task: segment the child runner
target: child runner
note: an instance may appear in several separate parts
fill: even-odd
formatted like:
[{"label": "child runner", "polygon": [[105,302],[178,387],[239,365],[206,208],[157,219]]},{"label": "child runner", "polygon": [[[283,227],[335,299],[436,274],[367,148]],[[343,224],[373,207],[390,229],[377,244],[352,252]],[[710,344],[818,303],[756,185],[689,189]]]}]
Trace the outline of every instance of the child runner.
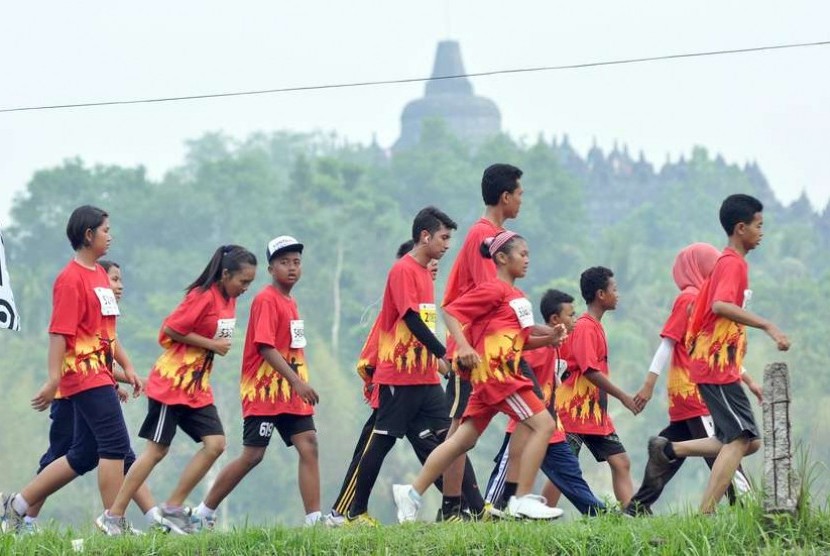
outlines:
[{"label": "child runner", "polygon": [[[99,208],[85,205],[73,210],[65,232],[76,255],[56,278],[53,288],[53,309],[49,328],[48,379],[32,401],[32,408],[42,411],[49,407],[59,388],[62,397],[71,399],[74,424],[72,442],[66,454],[52,461],[19,493],[0,496],[0,517],[7,531],[20,531],[30,505],[38,504],[75,478],[97,467],[99,488],[103,505],[107,508],[112,502],[124,478],[124,459],[130,449],[129,437],[114,385],[112,364],[119,346],[116,342],[116,319],[118,308],[107,274],[96,261],[106,254],[112,239],[108,214]],[[140,390],[140,382],[125,357],[125,378],[136,388]]]},{"label": "child runner", "polygon": [[[658,434],[672,441],[680,441],[710,437],[714,431],[712,419],[696,385],[690,380],[689,371],[690,363],[684,340],[692,307],[702,285],[710,275],[721,252],[707,243],[695,243],[681,250],[676,257],[672,271],[673,279],[680,291],[674,302],[670,315],[661,332],[661,342],[654,356],[643,386],[634,399],[641,400],[643,405],[651,399],[656,381],[665,367],[669,366],[667,389],[668,399],[669,425]],[[651,505],[659,498],[665,486],[681,467],[685,459],[677,458],[661,478],[660,484],[652,484],[645,479],[625,510],[628,515],[651,514]],[[734,482],[739,491],[748,491],[749,484],[739,467]],[[749,388],[760,397],[761,390],[750,378]],[[711,469],[715,458],[706,458],[706,462]],[[730,487],[730,497],[734,500],[734,490]]]},{"label": "child runner", "polygon": [[567,369],[562,378],[562,385],[556,396],[556,410],[567,434],[567,439],[577,458],[584,443],[598,462],[607,461],[611,469],[614,494],[622,507],[626,506],[634,492],[630,474],[630,461],[623,445],[615,431],[614,425],[608,412],[608,394],[618,399],[635,415],[641,410],[630,396],[612,383],[609,378],[608,349],[605,333],[600,320],[606,312],[615,309],[618,301],[617,285],[612,271],[604,267],[592,267],[583,272],[580,279],[581,294],[587,304],[587,311],[578,319],[570,338],[567,359]]},{"label": "child runner", "polygon": [[300,316],[297,303],[291,292],[302,276],[302,255],[304,246],[291,236],[283,235],[268,242],[266,253],[272,283],[261,289],[251,306],[243,355],[240,388],[244,421],[242,454],[222,469],[204,500],[194,511],[195,517],[203,519],[208,528],[213,528],[216,508],[251,470],[261,462],[275,430],[288,447],[295,446],[298,456],[298,481],[305,512],[305,525],[315,525],[320,518],[320,485],[317,437],[313,414],[320,397],[309,384],[309,373],[304,351],[307,343],[303,321]]},{"label": "child runner", "polygon": [[218,248],[198,278],[187,287],[184,301],[163,321],[158,341],[165,350],[152,368],[145,390],[148,400],[148,413],[138,435],[148,440],[145,449],[130,469],[115,500],[98,519],[99,528],[112,535],[124,534],[124,512],[130,499],[156,466],[166,456],[178,426],[195,441],[204,443],[183,471],[177,486],[167,501],[159,506],[158,522],[177,534],[187,534],[199,527],[201,520],[189,514],[183,506],[185,499],[225,449],[224,430],[215,406],[209,380],[215,353],[223,357],[230,348],[235,322],[236,298],[247,290],[255,277],[256,257],[244,248],[233,244]]},{"label": "child runner", "polygon": [[[582,514],[593,515],[606,507],[592,492],[583,478],[579,462],[566,441],[564,430],[558,422],[553,401],[560,372],[566,365],[564,357],[569,342],[565,341],[560,347],[547,346],[522,353],[523,357],[536,375],[543,392],[543,400],[557,425],[556,429],[550,439],[541,469],[548,479],[542,495],[550,506],[554,506],[562,492]],[[564,325],[568,332],[572,332],[576,321],[572,296],[558,290],[546,290],[539,307],[544,321],[552,327]],[[486,499],[499,511],[505,508],[511,494],[505,488],[505,479],[507,468],[509,438],[519,423],[511,419],[501,448],[494,461],[496,465],[488,483]]]},{"label": "child runner", "polygon": [[[372,379],[377,364],[378,342],[378,320],[376,318],[361,352],[357,367],[358,374],[364,381],[364,395],[367,403],[373,410],[362,429],[339,494],[332,507],[331,513],[325,517],[328,526],[339,526],[345,523],[345,515],[354,500],[356,475],[356,471],[368,441],[374,428],[379,400],[379,389]],[[446,436],[446,430],[435,431],[427,429],[422,431],[407,430],[406,437],[422,465],[429,454]],[[467,459],[462,485],[462,498],[464,503],[469,499],[482,499],[470,463]],[[410,253],[415,245],[411,239],[399,246],[396,256],[397,260]],[[438,263],[437,259],[432,259],[428,266],[433,283],[437,278]],[[376,524],[375,520],[366,513],[363,518],[359,518],[361,523]],[[438,489],[443,489],[443,482],[440,477],[436,482]],[[439,519],[443,519],[443,511],[438,512]]]},{"label": "child runner", "polygon": [[766,331],[781,352],[789,349],[790,341],[776,325],[745,309],[752,295],[748,287],[748,266],[744,256],[760,244],[763,233],[763,204],[750,195],[736,194],[725,198],[720,209],[720,222],[728,237],[728,245],[718,259],[709,279],[702,287],[695,304],[687,335],[690,358],[690,377],[696,384],[714,422],[715,437],[676,442],[660,436],[649,439],[649,458],[655,464],[646,468],[646,480],[661,484],[661,477],[666,475],[675,459],[693,456],[716,457],[700,507],[701,513],[713,513],[718,502],[727,489],[743,457],[757,451],[761,443],[749,400],[741,386],[741,367],[746,347],[746,325]]},{"label": "child runner", "polygon": [[548,441],[557,427],[543,402],[533,391],[533,383],[519,371],[519,360],[529,336],[533,321],[532,307],[522,292],[514,286],[515,280],[526,275],[529,259],[526,241],[513,232],[506,231],[484,241],[480,247],[482,256],[493,259],[497,268],[497,279],[488,281],[460,296],[444,307],[446,325],[458,346],[456,357],[461,365],[471,370],[472,392],[458,430],[431,453],[415,481],[410,485],[393,485],[393,493],[400,523],[416,519],[422,495],[433,481],[459,458],[472,448],[495,414],[502,411],[531,429],[522,454],[517,493],[509,499],[507,511],[511,516],[541,519],[557,518],[562,514],[561,510],[547,507],[541,497],[531,494],[532,485],[545,453]]},{"label": "child runner", "polygon": [[[372,379],[378,389],[379,403],[374,428],[355,472],[355,493],[347,515],[348,520],[371,521],[367,516],[369,498],[385,457],[396,441],[409,433],[418,434],[425,430],[438,431],[449,429],[446,404],[438,372],[446,374],[445,349],[435,336],[436,316],[432,275],[428,267],[432,259],[440,259],[448,249],[452,233],[457,226],[447,215],[434,207],[426,207],[416,215],[412,227],[413,250],[395,263],[389,272],[380,314],[378,318],[377,365]],[[442,509],[445,519],[461,519],[461,483],[464,461],[460,459],[460,467],[447,473],[444,478],[445,495]]]},{"label": "child runner", "polygon": [[[50,415],[49,446],[41,458],[38,474],[49,464],[67,453],[72,443],[74,424],[74,412],[70,398],[61,398],[59,390],[50,406]],[[124,290],[120,265],[112,261],[102,259],[97,262],[107,273],[110,287],[113,292],[116,302],[120,302]],[[136,493],[134,500],[146,517],[148,524],[156,524],[153,515],[156,510],[154,501],[147,486],[143,485]],[[124,369],[134,370],[123,349],[118,349],[117,343],[114,356],[121,369],[113,367],[113,376],[119,382],[129,383]],[[24,530],[31,533],[38,530],[38,516],[45,500],[29,506],[24,521]],[[131,448],[125,457],[125,473],[136,459]],[[122,402],[126,402],[129,396],[116,385],[118,396]],[[139,378],[139,388],[134,388],[133,397],[137,397],[143,384]]]}]

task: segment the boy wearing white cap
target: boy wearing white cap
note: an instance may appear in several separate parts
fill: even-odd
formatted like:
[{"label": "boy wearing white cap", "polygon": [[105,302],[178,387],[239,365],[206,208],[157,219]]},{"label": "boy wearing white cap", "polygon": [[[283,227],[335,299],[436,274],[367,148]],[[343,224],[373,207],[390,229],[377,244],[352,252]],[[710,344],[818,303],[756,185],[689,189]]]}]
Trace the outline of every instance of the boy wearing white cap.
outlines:
[{"label": "boy wearing white cap", "polygon": [[310,385],[304,351],[306,344],[304,325],[291,291],[301,277],[303,245],[291,236],[279,236],[269,242],[266,251],[272,283],[264,287],[252,301],[243,355],[240,389],[244,417],[243,453],[222,470],[205,499],[193,512],[208,527],[212,527],[217,506],[255,466],[261,462],[274,431],[278,433],[287,446],[295,446],[299,456],[299,487],[305,510],[305,525],[314,525],[320,518],[320,483],[316,431],[313,418],[314,406],[320,398]]}]

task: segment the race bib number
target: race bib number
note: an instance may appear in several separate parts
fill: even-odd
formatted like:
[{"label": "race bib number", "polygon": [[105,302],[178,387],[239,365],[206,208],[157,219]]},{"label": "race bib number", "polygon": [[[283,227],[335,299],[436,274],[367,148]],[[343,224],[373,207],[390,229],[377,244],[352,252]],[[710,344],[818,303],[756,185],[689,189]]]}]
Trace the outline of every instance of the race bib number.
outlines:
[{"label": "race bib number", "polygon": [[519,321],[521,328],[526,328],[534,325],[534,320],[532,306],[529,300],[525,298],[517,298],[510,301],[509,304],[514,311]]},{"label": "race bib number", "polygon": [[101,314],[104,316],[119,316],[120,312],[113,292],[110,288],[96,287],[94,291],[99,300],[101,307]]},{"label": "race bib number", "polygon": [[290,320],[290,327],[291,339],[290,348],[295,349],[306,348],[307,342],[304,330],[304,320]]},{"label": "race bib number", "polygon": [[561,359],[557,359],[556,364],[555,371],[557,376],[562,380],[563,375],[567,369],[567,364],[566,360]]},{"label": "race bib number", "polygon": [[432,303],[421,303],[419,306],[419,314],[421,319],[426,325],[432,333],[435,333],[437,328],[437,314],[436,305]]},{"label": "race bib number", "polygon": [[217,324],[217,329],[215,334],[214,339],[232,339],[234,332],[235,325],[236,319],[235,318],[231,319],[218,319]]},{"label": "race bib number", "polygon": [[744,289],[744,294],[742,307],[743,309],[747,309],[748,307],[753,294],[753,291],[750,289],[746,289],[745,291]]}]

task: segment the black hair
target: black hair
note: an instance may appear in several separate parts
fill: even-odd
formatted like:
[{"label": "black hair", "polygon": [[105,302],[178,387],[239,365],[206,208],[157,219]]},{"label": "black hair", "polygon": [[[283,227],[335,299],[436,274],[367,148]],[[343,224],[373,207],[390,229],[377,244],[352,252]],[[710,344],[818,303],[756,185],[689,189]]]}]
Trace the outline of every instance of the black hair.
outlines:
[{"label": "black hair", "polygon": [[412,236],[413,244],[417,244],[420,240],[421,231],[426,231],[431,234],[435,233],[443,226],[451,230],[457,230],[457,225],[450,217],[440,210],[433,206],[429,206],[420,210],[413,220],[412,229]]},{"label": "black hair", "polygon": [[400,245],[398,249],[396,254],[396,258],[399,259],[408,253],[414,248],[415,242],[411,239],[410,239]]},{"label": "black hair", "polygon": [[115,262],[110,260],[101,259],[97,262],[104,268],[104,270],[108,272],[109,271],[111,267],[119,268],[120,269],[121,268],[119,264]]},{"label": "black hair", "polygon": [[[514,244],[517,240],[525,240],[522,236],[517,234],[509,239],[493,254],[490,253],[490,246],[498,235],[496,236],[486,238],[481,244],[479,250],[482,257],[489,259],[493,259],[495,254],[503,253],[507,254],[511,251]],[[505,233],[504,231],[499,233]]]},{"label": "black hair", "polygon": [[70,216],[66,229],[66,234],[74,251],[78,251],[87,245],[85,234],[88,229],[94,231],[104,223],[104,220],[109,217],[108,213],[101,209],[90,205],[83,205],[75,209]]},{"label": "black hair", "polygon": [[582,273],[580,279],[580,284],[581,294],[586,303],[591,304],[595,299],[598,290],[607,290],[610,280],[614,275],[613,271],[605,267],[598,266],[589,268]]},{"label": "black hair", "polygon": [[225,270],[232,274],[240,270],[245,263],[256,267],[257,261],[255,255],[243,247],[236,245],[223,245],[218,248],[213,255],[208,264],[196,280],[187,287],[185,291],[189,292],[198,287],[203,290],[207,290],[221,279],[222,275]]},{"label": "black hair", "polygon": [[508,164],[498,163],[487,167],[484,171],[481,184],[482,196],[485,205],[492,206],[498,205],[501,195],[506,192],[511,193],[515,191],[519,186],[518,181],[523,175],[523,171],[517,167]]},{"label": "black hair", "polygon": [[739,223],[749,224],[753,221],[755,214],[763,211],[763,205],[757,198],[744,194],[734,194],[727,197],[723,202],[720,208],[719,215],[720,223],[729,237],[734,233],[735,226]]},{"label": "black hair", "polygon": [[547,323],[552,315],[559,314],[564,304],[573,303],[575,299],[570,295],[557,289],[548,289],[542,296],[540,304],[540,309],[544,323]]}]

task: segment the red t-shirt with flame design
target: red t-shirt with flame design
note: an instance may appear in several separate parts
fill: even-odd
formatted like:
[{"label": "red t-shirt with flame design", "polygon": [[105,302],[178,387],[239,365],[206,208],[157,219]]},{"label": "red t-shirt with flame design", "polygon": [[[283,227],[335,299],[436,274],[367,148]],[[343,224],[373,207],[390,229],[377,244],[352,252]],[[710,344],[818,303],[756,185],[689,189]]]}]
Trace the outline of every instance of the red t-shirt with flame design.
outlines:
[{"label": "red t-shirt with flame design", "polygon": [[204,407],[212,404],[214,400],[209,380],[213,365],[213,352],[202,348],[173,341],[164,331],[166,327],[183,336],[192,333],[208,338],[232,337],[235,324],[236,298],[225,298],[216,284],[205,290],[197,287],[187,293],[184,299],[164,321],[159,334],[159,343],[165,350],[158,359],[151,370],[146,386],[147,397],[167,405],[184,405],[194,408]]},{"label": "red t-shirt with flame design", "polygon": [[685,345],[685,337],[690,316],[690,312],[697,296],[689,291],[678,295],[675,301],[670,315],[665,323],[660,337],[674,341],[671,359],[667,386],[669,405],[668,409],[670,421],[674,422],[698,417],[710,414],[708,409],[701,397],[697,385],[690,379],[689,372],[691,361]]},{"label": "red t-shirt with flame design", "polygon": [[306,342],[304,328],[295,299],[284,295],[272,285],[268,285],[259,292],[252,302],[243,355],[240,389],[244,417],[276,415],[280,414],[313,415],[314,408],[297,395],[285,378],[268,364],[259,352],[260,346],[268,346],[277,350],[303,382],[308,382],[308,369],[304,353]]},{"label": "red t-shirt with flame design", "polygon": [[690,325],[690,336],[687,340],[691,362],[691,378],[697,384],[727,384],[741,381],[741,368],[746,349],[746,333],[745,326],[729,319],[715,315],[712,309],[713,302],[720,301],[744,307],[751,294],[748,288],[748,266],[744,258],[733,249],[727,247],[717,261],[710,277],[704,284],[698,296]]},{"label": "red t-shirt with flame design", "polygon": [[521,388],[533,386],[532,382],[521,374],[519,362],[533,322],[532,306],[522,291],[498,279],[493,279],[480,285],[457,298],[443,309],[463,324],[465,337],[480,356],[480,364],[469,372],[474,394],[485,404],[494,405]]},{"label": "red t-shirt with flame design", "polygon": [[557,412],[566,432],[604,436],[613,433],[615,429],[607,410],[608,394],[596,386],[585,377],[590,368],[608,376],[608,349],[606,337],[601,323],[588,313],[584,313],[578,319],[573,332],[569,338],[569,352],[566,359],[567,369],[562,384],[556,394],[555,401]]},{"label": "red t-shirt with flame design", "polygon": [[434,287],[430,271],[419,263],[412,256],[406,255],[394,263],[389,273],[383,298],[381,311],[378,317],[377,364],[373,380],[376,384],[403,385],[440,384],[437,360],[411,332],[402,317],[411,309],[419,314],[424,322],[434,333],[437,316],[434,298]]},{"label": "red t-shirt with flame design", "polygon": [[[496,279],[496,268],[492,259],[481,257],[480,246],[486,238],[494,236],[504,230],[485,218],[480,218],[469,230],[450,271],[445,289],[442,306],[446,307],[456,299],[479,284]],[[455,342],[448,334],[447,341],[447,358],[453,359],[455,351]],[[469,380],[469,371],[455,367],[461,379]]]},{"label": "red t-shirt with flame design", "polygon": [[373,378],[369,371],[370,367],[372,370],[372,375],[377,367],[378,355],[378,339],[379,335],[378,328],[379,319],[376,318],[360,353],[358,362],[356,368],[358,375],[364,380],[364,397],[366,401],[373,409],[377,409],[379,403],[378,388],[372,388]]},{"label": "red t-shirt with flame design", "polygon": [[80,392],[102,386],[113,386],[115,382],[112,372],[116,334],[116,314],[106,315],[100,296],[107,292],[112,295],[106,271],[98,264],[91,270],[73,260],[57,276],[53,288],[53,310],[48,330],[50,334],[57,334],[65,337],[66,349],[61,366],[61,374],[59,386],[59,397],[69,397]]}]

